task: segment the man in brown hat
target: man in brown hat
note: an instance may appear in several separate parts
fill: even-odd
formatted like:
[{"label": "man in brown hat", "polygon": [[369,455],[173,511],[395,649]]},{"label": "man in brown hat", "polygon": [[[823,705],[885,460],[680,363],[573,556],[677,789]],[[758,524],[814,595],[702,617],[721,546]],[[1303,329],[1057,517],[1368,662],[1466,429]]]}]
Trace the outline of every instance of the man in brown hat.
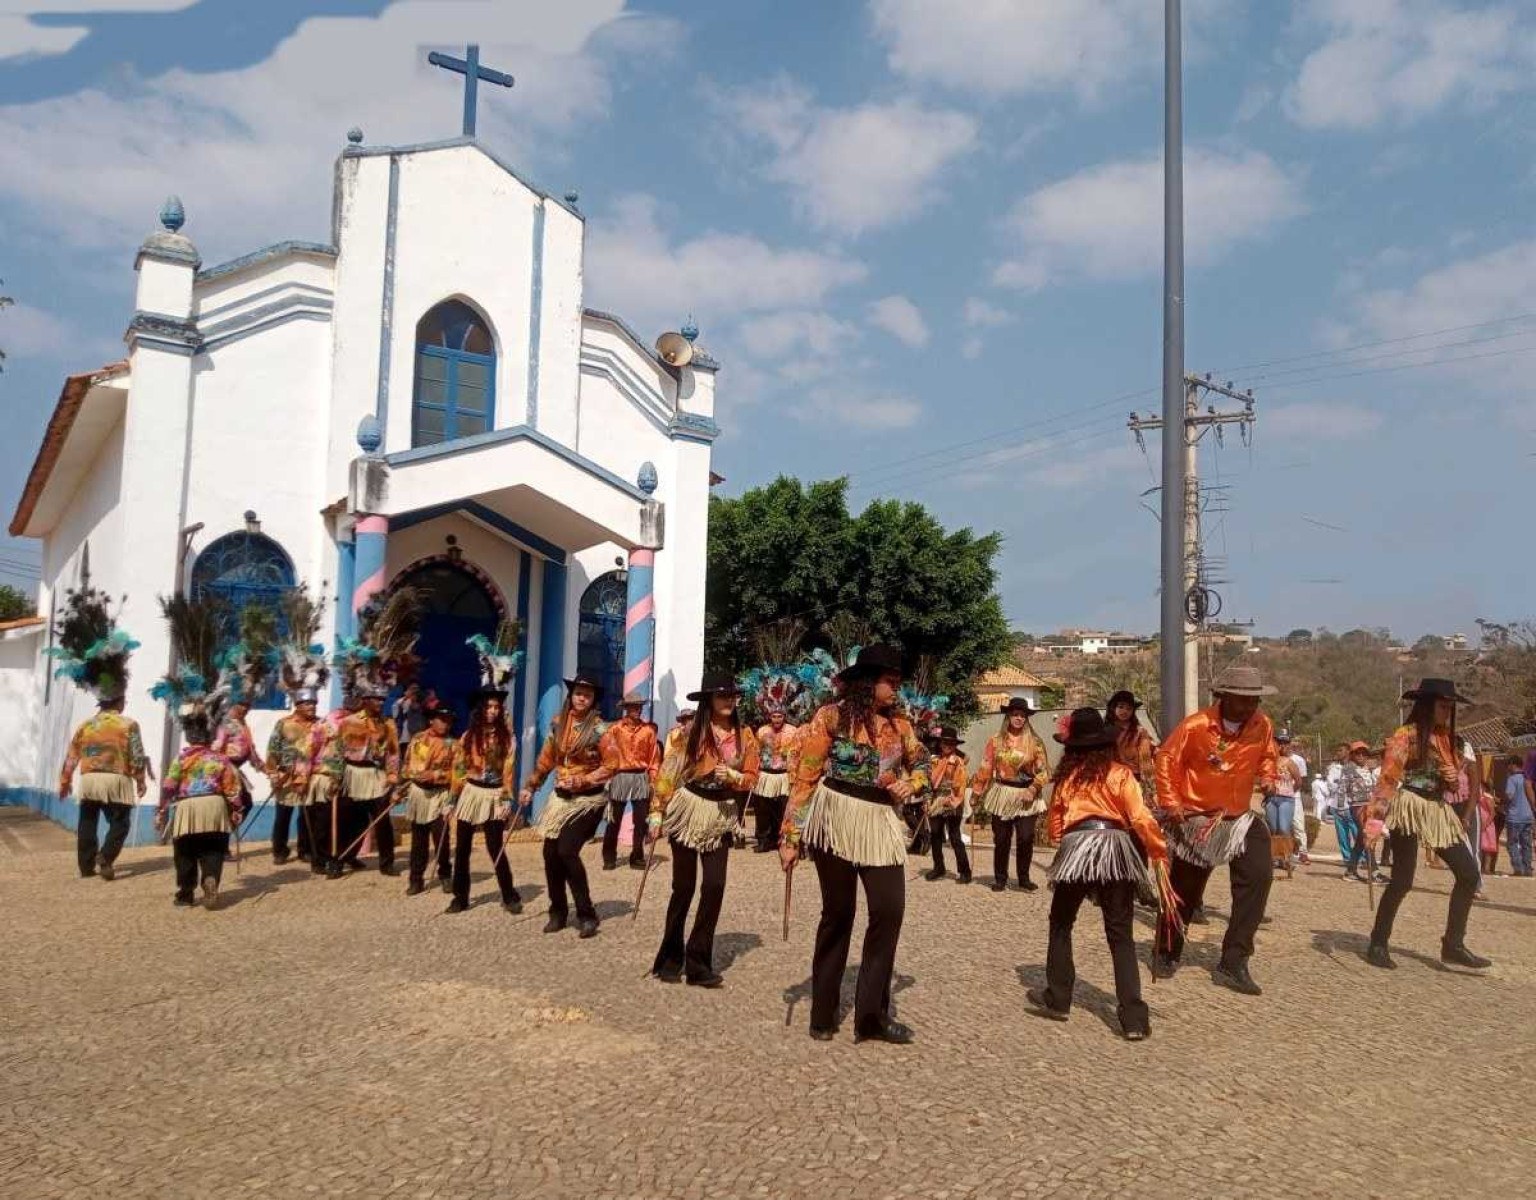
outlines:
[{"label": "man in brown hat", "polygon": [[1161,921],[1153,961],[1154,976],[1168,979],[1177,969],[1184,941],[1180,928],[1201,901],[1210,874],[1218,865],[1229,864],[1232,899],[1230,920],[1219,963],[1213,974],[1215,982],[1247,995],[1261,993],[1246,965],[1253,952],[1255,933],[1262,920],[1273,875],[1269,829],[1251,804],[1254,791],[1272,789],[1278,766],[1271,721],[1259,711],[1262,698],[1276,691],[1264,683],[1257,668],[1239,665],[1225,670],[1211,686],[1215,703],[1186,717],[1165,741],[1157,753],[1157,795],[1164,812],[1172,854],[1171,881],[1178,898],[1179,922]]}]

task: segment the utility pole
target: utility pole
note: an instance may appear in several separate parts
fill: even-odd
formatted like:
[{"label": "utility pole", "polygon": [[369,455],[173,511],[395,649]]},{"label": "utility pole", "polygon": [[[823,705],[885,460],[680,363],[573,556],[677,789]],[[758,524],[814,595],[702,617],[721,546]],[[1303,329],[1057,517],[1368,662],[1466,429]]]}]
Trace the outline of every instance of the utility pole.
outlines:
[{"label": "utility pole", "polygon": [[[1181,0],[1165,0],[1165,91],[1163,363],[1162,420],[1171,429],[1184,417],[1184,300]],[[1160,647],[1161,723],[1165,732],[1172,730],[1192,709],[1187,703],[1186,656],[1178,643],[1184,632],[1184,591],[1171,585],[1182,576],[1187,555],[1187,500],[1185,481],[1188,456],[1174,438],[1165,438],[1162,450]]]},{"label": "utility pole", "polygon": [[[1246,445],[1256,418],[1252,391],[1238,393],[1230,382],[1220,386],[1207,377],[1187,376],[1183,380],[1183,404],[1179,418],[1183,439],[1164,437],[1163,540],[1168,540],[1168,493],[1178,489],[1183,509],[1176,531],[1179,535],[1179,558],[1171,572],[1164,563],[1162,588],[1165,616],[1170,592],[1177,601],[1178,622],[1171,640],[1165,630],[1162,650],[1164,690],[1170,685],[1167,664],[1172,657],[1178,659],[1178,696],[1172,698],[1165,690],[1162,701],[1164,726],[1171,729],[1175,700],[1181,701],[1184,716],[1199,708],[1199,628],[1212,613],[1212,595],[1206,585],[1203,563],[1198,445],[1211,430],[1220,441],[1225,426],[1236,424]],[[1166,419],[1130,413],[1128,427],[1145,450],[1145,431],[1167,429]],[[1219,412],[1213,404],[1200,411],[1201,393],[1215,393],[1242,403],[1241,410]],[[1171,455],[1179,459],[1183,487],[1167,485],[1166,465]],[[1170,585],[1173,578],[1181,580],[1178,589]]]}]

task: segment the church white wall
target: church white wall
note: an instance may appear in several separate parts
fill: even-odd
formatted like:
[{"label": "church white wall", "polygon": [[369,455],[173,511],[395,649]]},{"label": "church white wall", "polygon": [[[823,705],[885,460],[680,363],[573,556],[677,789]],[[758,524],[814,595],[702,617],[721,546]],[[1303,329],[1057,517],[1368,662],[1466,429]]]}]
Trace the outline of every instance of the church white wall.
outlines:
[{"label": "church white wall", "polygon": [[0,713],[4,719],[5,736],[0,739],[0,789],[21,789],[37,787],[41,774],[40,745],[41,696],[38,686],[41,649],[46,639],[43,634],[33,633],[26,636],[0,637]]},{"label": "church white wall", "polygon": [[579,363],[583,332],[584,256],[584,222],[555,202],[544,201],[544,224],[538,376],[538,407],[536,427],[567,445],[575,446],[575,409],[581,386]]},{"label": "church white wall", "polygon": [[192,273],[185,264],[145,258],[139,263],[136,299],[137,308],[143,312],[183,317],[190,309],[192,294]]},{"label": "church white wall", "polygon": [[573,446],[579,453],[611,471],[627,482],[634,483],[643,462],[663,460],[671,453],[671,440],[627,398],[623,396],[611,379],[588,372],[582,374],[577,433]]}]

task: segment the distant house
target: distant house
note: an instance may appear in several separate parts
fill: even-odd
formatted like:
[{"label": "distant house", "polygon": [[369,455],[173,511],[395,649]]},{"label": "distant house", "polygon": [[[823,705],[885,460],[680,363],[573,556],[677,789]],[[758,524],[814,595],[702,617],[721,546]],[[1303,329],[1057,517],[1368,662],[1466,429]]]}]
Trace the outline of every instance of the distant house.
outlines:
[{"label": "distant house", "polygon": [[1023,696],[1035,710],[1041,709],[1044,692],[1052,686],[1049,681],[1015,664],[1007,664],[984,674],[974,687],[983,714],[992,713],[1014,696]]},{"label": "distant house", "polygon": [[1126,633],[1076,629],[1066,629],[1057,634],[1041,638],[1034,645],[1035,652],[1058,656],[1075,655],[1106,655],[1133,653],[1147,649],[1152,643],[1151,639]]}]

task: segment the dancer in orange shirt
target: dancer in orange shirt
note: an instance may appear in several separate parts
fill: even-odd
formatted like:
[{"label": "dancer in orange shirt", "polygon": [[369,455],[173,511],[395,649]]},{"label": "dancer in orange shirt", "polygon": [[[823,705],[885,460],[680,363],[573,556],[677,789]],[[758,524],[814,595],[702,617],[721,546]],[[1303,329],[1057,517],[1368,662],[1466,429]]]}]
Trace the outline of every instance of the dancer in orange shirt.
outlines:
[{"label": "dancer in orange shirt", "polygon": [[634,869],[643,870],[645,866],[644,840],[652,793],[660,763],[660,756],[655,730],[642,716],[646,698],[636,692],[623,697],[623,717],[608,727],[604,737],[603,754],[614,758],[617,764],[615,773],[607,784],[607,823],[602,842],[603,870],[615,870],[618,865],[619,832],[626,805],[631,807],[632,837],[629,864]]}]

